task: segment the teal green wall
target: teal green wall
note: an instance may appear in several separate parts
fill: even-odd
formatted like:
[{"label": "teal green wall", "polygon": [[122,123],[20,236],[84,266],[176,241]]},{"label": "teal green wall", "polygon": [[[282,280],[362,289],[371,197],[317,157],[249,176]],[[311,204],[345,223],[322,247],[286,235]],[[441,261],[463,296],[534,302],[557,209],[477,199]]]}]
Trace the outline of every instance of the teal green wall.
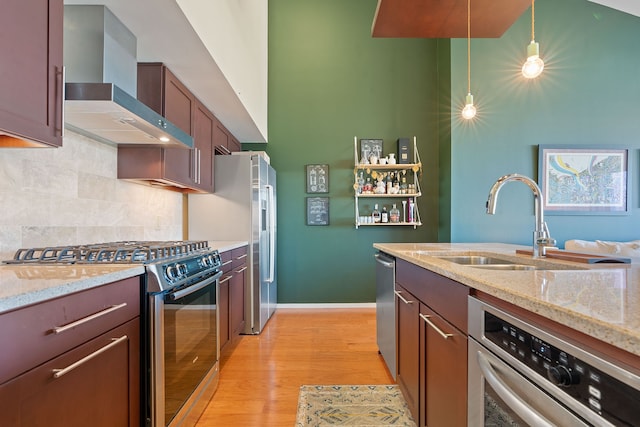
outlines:
[{"label": "teal green wall", "polygon": [[501,191],[496,216],[485,215],[485,204],[489,188],[500,175],[516,172],[537,178],[537,144],[602,145],[622,145],[630,148],[630,216],[545,216],[551,232],[561,246],[570,238],[614,240],[640,239],[640,212],[638,208],[638,149],[640,145],[640,19],[584,0],[537,0],[536,5],[536,40],[540,43],[541,55],[546,61],[545,72],[535,81],[526,81],[518,75],[530,38],[530,12],[526,12],[500,39],[473,39],[471,47],[472,89],[478,109],[477,119],[470,125],[461,122],[458,114],[466,94],[466,39],[452,40],[451,61],[451,99],[442,99],[455,113],[451,120],[451,241],[497,241],[530,244],[534,225],[532,192],[521,183],[510,183]]},{"label": "teal green wall", "polygon": [[[410,39],[373,39],[370,32],[377,0],[269,0],[269,142],[265,145],[244,144],[243,149],[266,149],[277,172],[278,186],[278,300],[282,303],[371,302],[375,299],[373,242],[435,241],[438,233],[438,200],[437,41]],[[354,152],[353,138],[383,138],[385,151],[391,151],[398,137],[414,137],[418,138],[419,149],[424,167],[422,181],[424,196],[418,205],[424,225],[417,229],[401,227],[365,227],[355,230],[353,187]],[[305,226],[305,218],[305,164],[330,164],[330,226]]]}]

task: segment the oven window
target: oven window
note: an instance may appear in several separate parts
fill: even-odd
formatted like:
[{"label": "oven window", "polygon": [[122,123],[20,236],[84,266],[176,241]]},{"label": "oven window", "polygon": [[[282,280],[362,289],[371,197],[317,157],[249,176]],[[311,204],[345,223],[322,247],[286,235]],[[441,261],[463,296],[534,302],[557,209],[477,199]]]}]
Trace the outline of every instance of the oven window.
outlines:
[{"label": "oven window", "polygon": [[484,395],[484,427],[502,427],[507,426],[511,427],[518,426],[527,426],[527,424],[516,415],[502,400],[497,394],[495,394],[489,385],[485,383],[486,391]]},{"label": "oven window", "polygon": [[165,323],[164,338],[165,386],[165,423],[168,424],[217,361],[217,342],[216,287],[214,282],[209,286],[174,301],[164,300],[164,319]]}]

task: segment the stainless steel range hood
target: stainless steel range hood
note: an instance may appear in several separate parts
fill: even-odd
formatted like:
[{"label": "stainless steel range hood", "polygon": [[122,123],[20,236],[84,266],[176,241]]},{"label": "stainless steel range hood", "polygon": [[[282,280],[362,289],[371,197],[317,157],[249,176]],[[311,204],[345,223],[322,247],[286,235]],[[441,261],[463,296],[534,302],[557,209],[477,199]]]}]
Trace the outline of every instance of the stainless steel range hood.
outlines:
[{"label": "stainless steel range hood", "polygon": [[65,97],[65,127],[106,143],[131,146],[138,145],[189,149],[193,147],[193,138],[137,99],[136,94],[137,75],[136,38],[104,5],[66,5],[64,13],[64,61],[66,72]]}]

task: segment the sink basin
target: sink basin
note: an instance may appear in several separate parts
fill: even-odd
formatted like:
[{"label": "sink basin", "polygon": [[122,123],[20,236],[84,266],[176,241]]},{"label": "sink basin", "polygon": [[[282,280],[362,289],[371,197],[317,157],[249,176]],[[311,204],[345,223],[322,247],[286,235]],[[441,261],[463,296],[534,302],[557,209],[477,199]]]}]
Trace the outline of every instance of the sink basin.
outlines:
[{"label": "sink basin", "polygon": [[538,270],[542,269],[533,265],[515,264],[486,264],[484,265],[474,265],[471,267],[475,268],[491,270],[518,270],[522,271],[527,270]]},{"label": "sink basin", "polygon": [[475,255],[461,255],[457,256],[441,256],[437,258],[463,265],[474,265],[472,266],[481,265],[512,265],[513,263],[509,261],[502,259],[485,256]]}]

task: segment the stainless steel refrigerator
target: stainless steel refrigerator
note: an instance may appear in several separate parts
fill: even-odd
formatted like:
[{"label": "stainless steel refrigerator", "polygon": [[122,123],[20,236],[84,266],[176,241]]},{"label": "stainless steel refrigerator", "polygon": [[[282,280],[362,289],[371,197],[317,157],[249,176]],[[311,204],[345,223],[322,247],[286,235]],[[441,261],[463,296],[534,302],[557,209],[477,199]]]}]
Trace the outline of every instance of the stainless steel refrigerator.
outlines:
[{"label": "stainless steel refrigerator", "polygon": [[215,157],[214,178],[215,194],[190,194],[188,200],[188,217],[189,239],[216,241],[245,241],[249,243],[248,262],[251,267],[245,286],[246,334],[259,334],[275,310],[277,299],[276,253],[276,173],[267,161],[268,157],[260,152],[241,152]]}]

